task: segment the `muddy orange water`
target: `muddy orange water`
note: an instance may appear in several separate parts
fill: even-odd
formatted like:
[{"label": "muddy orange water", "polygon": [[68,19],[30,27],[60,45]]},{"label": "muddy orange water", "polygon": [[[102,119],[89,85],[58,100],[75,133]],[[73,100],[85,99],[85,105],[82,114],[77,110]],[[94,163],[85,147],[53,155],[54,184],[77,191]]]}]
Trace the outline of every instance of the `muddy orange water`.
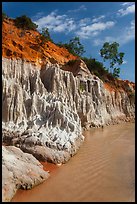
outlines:
[{"label": "muddy orange water", "polygon": [[12,200],[12,202],[43,202],[54,201],[52,202],[61,201],[104,201],[102,202],[109,201],[131,201],[135,202],[135,123],[127,123],[125,124],[115,125],[107,127],[103,129],[94,129],[90,131],[85,131],[85,141],[84,143],[76,155],[67,163],[57,168],[51,168],[51,175],[49,179],[43,183],[37,186],[31,190],[19,190]]}]

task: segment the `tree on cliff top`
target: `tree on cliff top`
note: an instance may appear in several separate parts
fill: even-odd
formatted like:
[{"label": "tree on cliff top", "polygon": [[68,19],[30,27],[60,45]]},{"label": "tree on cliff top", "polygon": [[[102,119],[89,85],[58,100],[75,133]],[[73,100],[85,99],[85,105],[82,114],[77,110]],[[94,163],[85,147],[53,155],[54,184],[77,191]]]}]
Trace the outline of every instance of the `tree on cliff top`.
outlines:
[{"label": "tree on cliff top", "polygon": [[51,41],[49,42],[53,42],[53,41],[50,36],[50,34],[48,28],[42,28],[42,31],[39,36],[36,36],[36,42],[41,46],[43,46],[46,42]]},{"label": "tree on cliff top", "polygon": [[49,41],[53,42],[53,40],[51,39],[49,31],[47,27],[46,28],[42,28],[41,36],[41,40],[43,43]]},{"label": "tree on cliff top", "polygon": [[120,68],[115,66],[120,65],[124,62],[123,61],[124,53],[122,52],[119,53],[118,50],[119,44],[116,42],[111,43],[111,44],[107,42],[105,42],[102,48],[101,50],[100,48],[100,53],[102,58],[103,56],[104,61],[109,60],[110,65],[110,69],[113,69],[113,73],[112,73],[115,78],[119,77],[120,72]]},{"label": "tree on cliff top", "polygon": [[33,23],[31,19],[25,15],[24,15],[20,17],[17,17],[15,20],[15,25],[19,28],[21,28],[25,30],[36,30],[36,29],[38,26],[34,23]]},{"label": "tree on cliff top", "polygon": [[61,47],[65,47],[71,54],[78,56],[82,56],[84,52],[85,52],[84,47],[80,42],[79,37],[75,37],[68,42],[70,43],[63,43],[65,44],[60,43],[56,44]]}]

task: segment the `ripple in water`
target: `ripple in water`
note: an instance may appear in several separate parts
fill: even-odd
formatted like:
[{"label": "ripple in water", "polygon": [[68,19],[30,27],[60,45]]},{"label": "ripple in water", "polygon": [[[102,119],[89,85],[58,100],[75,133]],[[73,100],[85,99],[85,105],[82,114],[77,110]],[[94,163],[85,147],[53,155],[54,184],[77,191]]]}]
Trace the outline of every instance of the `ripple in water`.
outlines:
[{"label": "ripple in water", "polygon": [[19,190],[12,200],[14,202],[43,202],[54,201],[52,202],[61,201],[79,201],[102,202],[113,201],[117,202],[120,201],[135,202],[135,123],[126,123],[126,124],[110,126],[103,129],[93,129],[84,133],[85,137],[85,141],[84,143],[76,155],[67,163],[51,171],[51,176],[48,180],[36,187],[31,190]]}]

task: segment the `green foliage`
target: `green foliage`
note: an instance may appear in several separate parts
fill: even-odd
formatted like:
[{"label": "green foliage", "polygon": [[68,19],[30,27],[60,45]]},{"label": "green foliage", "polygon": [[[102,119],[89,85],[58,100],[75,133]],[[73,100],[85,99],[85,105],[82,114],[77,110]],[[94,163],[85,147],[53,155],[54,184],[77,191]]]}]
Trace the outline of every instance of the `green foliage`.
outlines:
[{"label": "green foliage", "polygon": [[113,67],[117,65],[117,64],[120,65],[124,62],[123,61],[124,53],[122,52],[118,53],[118,50],[119,44],[116,42],[111,43],[111,44],[107,42],[105,42],[102,48],[101,50],[100,48],[100,53],[102,58],[103,56],[104,61],[109,60],[110,64],[110,69],[113,69],[113,75],[115,78],[119,77],[120,72],[120,68],[118,67]]},{"label": "green foliage", "polygon": [[36,37],[37,44],[38,42],[40,46],[41,44],[41,46],[45,44],[45,43],[49,41],[53,42],[53,41],[50,36],[50,34],[48,30],[48,28],[42,28],[42,30],[41,35]]},{"label": "green foliage", "polygon": [[91,73],[96,75],[104,81],[106,77],[107,76],[109,75],[108,70],[107,71],[103,65],[104,64],[100,62],[95,59],[90,57],[90,58],[83,57],[82,60],[83,58],[83,60],[86,64],[88,68]]},{"label": "green foliage", "polygon": [[50,36],[50,34],[48,28],[42,28],[42,31],[41,36],[45,41],[49,41],[53,42]]},{"label": "green foliage", "polygon": [[82,56],[85,51],[84,52],[84,47],[83,46],[80,42],[79,37],[75,37],[68,42],[70,43],[64,43],[66,44],[61,43],[61,42],[57,44],[57,45],[61,47],[65,47],[70,53],[76,56]]},{"label": "green foliage", "polygon": [[4,19],[9,17],[3,12],[2,13],[2,23]]},{"label": "green foliage", "polygon": [[113,72],[113,76],[116,78],[118,78],[120,73],[120,68],[114,68]]},{"label": "green foliage", "polygon": [[15,20],[15,25],[19,28],[21,28],[25,30],[36,30],[36,29],[38,26],[34,23],[32,22],[30,18],[25,15],[24,15],[20,17],[17,17]]},{"label": "green foliage", "polygon": [[63,43],[61,41],[55,44],[58,45],[56,46],[63,47]]}]

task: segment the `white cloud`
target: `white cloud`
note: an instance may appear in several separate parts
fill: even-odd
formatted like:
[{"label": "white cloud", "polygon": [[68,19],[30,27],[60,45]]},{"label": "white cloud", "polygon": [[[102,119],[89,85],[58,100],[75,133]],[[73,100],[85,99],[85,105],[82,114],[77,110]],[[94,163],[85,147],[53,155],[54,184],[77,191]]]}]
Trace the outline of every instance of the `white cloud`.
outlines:
[{"label": "white cloud", "polygon": [[[127,5],[127,7],[123,9],[118,10],[118,14],[119,16],[123,16],[133,13],[135,13],[135,4],[128,3],[126,4],[125,3],[121,4],[124,6]],[[123,5],[123,4],[124,4],[125,5]]]},{"label": "white cloud", "polygon": [[63,32],[67,31],[69,32],[75,29],[76,27],[76,25],[73,19],[72,18],[68,18],[68,16],[66,15],[58,15],[57,16],[56,11],[51,12],[49,15],[39,18],[37,21],[34,22],[38,25],[38,29],[41,30],[41,29],[46,27],[50,30],[54,32]]},{"label": "white cloud", "polygon": [[129,63],[125,60],[124,59],[122,64],[126,64]]},{"label": "white cloud", "polygon": [[[103,22],[100,20],[105,18],[105,14],[93,19],[89,18],[84,18],[76,21],[75,19],[70,17],[66,14],[62,15],[57,14],[57,10],[55,10],[48,15],[46,16],[40,17],[35,21],[34,22],[38,25],[38,29],[41,30],[41,29],[46,27],[48,28],[50,32],[63,32],[67,34],[67,33],[71,32],[82,39],[92,39],[95,46],[102,45],[104,42],[109,41],[107,42],[112,42],[116,41],[117,42],[121,45],[125,44],[135,38],[135,20],[131,21],[130,25],[126,27],[121,28],[119,32],[117,32],[117,36],[116,34],[114,37],[113,32],[111,36],[106,36],[103,38],[97,38],[98,35],[103,31],[111,28],[117,23],[113,21],[109,21]],[[41,13],[40,12],[37,16],[41,15]]]},{"label": "white cloud", "polygon": [[93,36],[97,36],[100,32],[104,30],[114,26],[115,22],[113,21],[108,21],[106,22],[101,22],[93,23],[93,24],[81,27],[79,31],[76,32],[76,34],[82,38],[88,38]]},{"label": "white cloud", "polygon": [[107,36],[103,39],[95,39],[93,42],[94,45],[96,46],[103,45],[104,42],[111,42],[109,43],[115,42],[113,41],[120,43],[118,44],[123,45],[135,39],[135,22],[133,19],[130,23],[130,26],[127,26],[124,30],[124,31],[118,33],[118,36],[112,37],[114,36]]},{"label": "white cloud", "polygon": [[124,44],[134,39],[135,39],[135,21],[134,20],[132,21],[131,22],[129,27],[126,27],[125,31],[123,35],[123,38],[122,36],[120,40],[122,44]]},{"label": "white cloud", "polygon": [[72,12],[76,13],[74,12],[86,11],[88,9],[84,6],[86,5],[82,5],[77,9],[70,10],[66,11],[69,13]]},{"label": "white cloud", "polygon": [[102,46],[103,42],[105,42],[105,40],[99,39],[95,39],[93,42],[94,46]]},{"label": "white cloud", "polygon": [[135,2],[125,2],[120,5],[124,6],[128,6],[133,4]]},{"label": "white cloud", "polygon": [[102,16],[97,17],[92,20],[93,23],[100,21],[100,20],[105,18],[105,15],[100,15]]},{"label": "white cloud", "polygon": [[85,26],[92,21],[91,20],[90,18],[83,18],[85,19],[81,19],[79,22],[79,24],[82,28],[82,26]]}]

